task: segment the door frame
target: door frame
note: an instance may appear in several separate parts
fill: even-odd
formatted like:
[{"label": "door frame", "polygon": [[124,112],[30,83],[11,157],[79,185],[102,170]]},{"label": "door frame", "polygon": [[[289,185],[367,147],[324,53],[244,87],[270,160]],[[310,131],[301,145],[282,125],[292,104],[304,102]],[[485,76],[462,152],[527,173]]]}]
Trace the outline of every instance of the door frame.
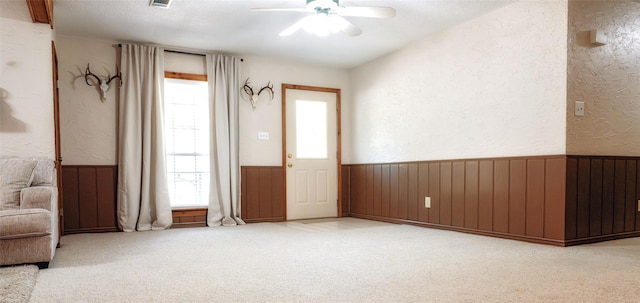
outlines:
[{"label": "door frame", "polygon": [[286,221],[288,217],[287,210],[287,168],[286,163],[287,159],[286,155],[287,151],[286,145],[287,141],[286,114],[286,90],[289,89],[334,93],[336,94],[336,119],[337,123],[336,128],[337,132],[336,136],[337,142],[337,181],[337,217],[342,217],[342,179],[341,160],[342,156],[341,147],[341,89],[291,84],[282,83],[281,89],[282,109],[282,167],[284,179],[284,220]]},{"label": "door frame", "polygon": [[60,245],[60,240],[64,233],[64,211],[63,207],[64,195],[63,197],[62,163],[63,159],[61,155],[60,130],[61,132],[60,123],[60,108],[59,89],[58,84],[59,80],[58,69],[58,60],[57,53],[54,41],[51,41],[52,57],[52,70],[53,92],[54,137],[55,147],[55,159],[54,159],[56,171],[56,176],[58,196],[57,206],[58,210],[58,248]]}]

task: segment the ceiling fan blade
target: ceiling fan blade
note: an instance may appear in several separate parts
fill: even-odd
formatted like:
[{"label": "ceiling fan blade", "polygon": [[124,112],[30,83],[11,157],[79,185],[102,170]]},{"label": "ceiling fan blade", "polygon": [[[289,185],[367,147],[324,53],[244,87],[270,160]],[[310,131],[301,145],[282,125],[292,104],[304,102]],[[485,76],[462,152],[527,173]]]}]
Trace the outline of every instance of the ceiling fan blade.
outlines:
[{"label": "ceiling fan blade", "polygon": [[305,8],[251,8],[250,11],[259,11],[276,12],[280,11],[285,12],[307,12],[311,11]]},{"label": "ceiling fan blade", "polygon": [[397,14],[394,8],[388,7],[372,7],[360,6],[358,7],[354,6],[352,7],[339,7],[337,11],[339,15],[343,16],[362,17],[385,18],[389,18],[393,17]]},{"label": "ceiling fan blade", "polygon": [[342,31],[348,35],[353,36],[359,36],[362,32],[362,30],[347,20],[343,18],[340,16],[334,16],[334,18],[336,18],[340,19]]},{"label": "ceiling fan blade", "polygon": [[305,24],[309,21],[312,16],[308,16],[303,18],[279,34],[280,36],[285,37],[283,36],[288,36],[294,33],[300,29],[305,26]]}]

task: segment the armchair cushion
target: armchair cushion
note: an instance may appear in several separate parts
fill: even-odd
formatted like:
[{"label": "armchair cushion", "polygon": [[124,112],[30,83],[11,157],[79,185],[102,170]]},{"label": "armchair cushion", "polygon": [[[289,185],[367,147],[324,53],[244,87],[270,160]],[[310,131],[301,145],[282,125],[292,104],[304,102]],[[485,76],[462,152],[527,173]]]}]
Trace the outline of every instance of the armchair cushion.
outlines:
[{"label": "armchair cushion", "polygon": [[24,238],[27,237],[38,237],[51,235],[51,213],[45,209],[35,208],[34,209],[18,210],[7,210],[0,212],[0,240]]},{"label": "armchair cushion", "polygon": [[54,207],[57,200],[57,194],[58,196],[57,188],[52,186],[33,186],[22,189],[20,193],[20,208],[23,209],[39,208],[48,210],[52,212],[52,207]]},{"label": "armchair cushion", "polygon": [[34,176],[33,171],[38,161],[24,159],[12,158],[10,159],[0,159],[0,186],[0,210],[9,209],[16,209],[20,208],[20,192],[22,189],[30,186]]},{"label": "armchair cushion", "polygon": [[35,157],[29,159],[37,161],[37,163],[35,167],[33,172],[34,176],[32,182],[30,186],[53,186],[56,184],[55,171],[55,162],[50,159],[42,157]]}]

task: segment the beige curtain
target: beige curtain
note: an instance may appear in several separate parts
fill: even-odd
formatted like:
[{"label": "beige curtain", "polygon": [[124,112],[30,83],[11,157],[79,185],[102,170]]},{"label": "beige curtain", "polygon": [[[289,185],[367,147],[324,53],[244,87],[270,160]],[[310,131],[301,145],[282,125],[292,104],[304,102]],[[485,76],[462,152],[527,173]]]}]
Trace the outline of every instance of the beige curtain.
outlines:
[{"label": "beige curtain", "polygon": [[129,44],[122,44],[121,65],[123,85],[120,91],[119,105],[118,190],[118,224],[123,231],[139,231],[165,229],[172,225],[172,217],[168,189],[164,148],[163,115],[164,50],[160,47]]},{"label": "beige curtain", "polygon": [[206,58],[210,98],[210,123],[211,129],[210,152],[210,197],[207,222],[208,226],[233,226],[244,223],[240,218],[240,182],[239,151],[239,135],[238,110],[240,87],[240,58],[208,54]]}]

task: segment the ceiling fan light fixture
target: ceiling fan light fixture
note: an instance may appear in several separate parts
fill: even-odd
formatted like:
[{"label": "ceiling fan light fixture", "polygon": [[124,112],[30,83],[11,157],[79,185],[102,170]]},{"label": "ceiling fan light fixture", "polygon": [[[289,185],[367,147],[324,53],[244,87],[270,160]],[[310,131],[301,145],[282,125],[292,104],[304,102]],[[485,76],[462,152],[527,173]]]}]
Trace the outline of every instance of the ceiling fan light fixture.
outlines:
[{"label": "ceiling fan light fixture", "polygon": [[342,31],[345,27],[343,19],[337,16],[327,14],[319,13],[308,18],[303,26],[303,27],[308,33],[313,34],[317,36],[324,37],[330,34],[336,33]]},{"label": "ceiling fan light fixture", "polygon": [[280,36],[288,36],[303,28],[308,32],[320,36],[326,36],[340,31],[350,36],[359,36],[362,32],[362,30],[343,17],[393,18],[396,14],[395,8],[387,7],[359,6],[348,6],[344,7],[340,6],[339,0],[306,0],[306,8],[253,8],[252,11],[283,11],[309,13],[313,14],[302,19],[280,33]]}]

